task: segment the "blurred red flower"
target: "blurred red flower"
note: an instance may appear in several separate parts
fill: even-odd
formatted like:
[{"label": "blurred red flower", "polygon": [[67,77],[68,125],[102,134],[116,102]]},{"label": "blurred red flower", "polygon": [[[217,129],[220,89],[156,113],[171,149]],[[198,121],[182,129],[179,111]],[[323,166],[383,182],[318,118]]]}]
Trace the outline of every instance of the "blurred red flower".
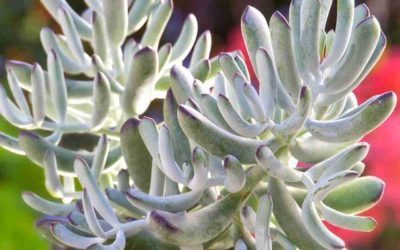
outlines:
[{"label": "blurred red flower", "polygon": [[[381,126],[362,140],[370,143],[371,147],[368,157],[364,160],[367,166],[365,175],[370,175],[375,176],[383,180],[386,184],[384,196],[378,205],[363,214],[364,215],[372,216],[378,221],[378,226],[373,232],[367,233],[354,232],[333,227],[328,224],[328,227],[343,238],[349,245],[366,246],[370,244],[382,231],[388,225],[395,225],[400,226],[400,214],[396,212],[400,205],[400,148],[399,144],[400,140],[400,124],[399,107],[396,107],[394,114]],[[389,91],[393,91],[400,97],[400,47],[389,47],[374,69],[355,92],[360,104],[361,103],[374,95]],[[245,56],[246,64],[251,69],[250,63],[239,27],[236,27],[228,36],[228,43],[223,51],[241,50]],[[251,79],[255,79],[253,70]]]}]

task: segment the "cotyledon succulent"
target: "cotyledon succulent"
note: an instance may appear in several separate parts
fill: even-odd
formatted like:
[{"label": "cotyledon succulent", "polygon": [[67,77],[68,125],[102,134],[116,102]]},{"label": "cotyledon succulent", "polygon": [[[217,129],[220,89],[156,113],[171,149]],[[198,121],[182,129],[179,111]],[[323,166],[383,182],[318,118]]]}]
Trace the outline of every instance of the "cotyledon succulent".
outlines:
[{"label": "cotyledon succulent", "polygon": [[[359,105],[353,91],[359,85],[379,59],[386,45],[386,39],[377,20],[364,4],[355,6],[354,0],[337,0],[337,28],[326,33],[325,28],[333,0],[292,0],[288,19],[276,11],[268,22],[256,8],[248,7],[243,13],[241,25],[246,47],[256,79],[250,79],[250,74],[241,51],[227,52],[210,59],[211,35],[207,30],[197,38],[197,22],[193,15],[188,15],[176,43],[159,46],[162,34],[174,8],[170,0],[86,0],[87,10],[81,14],[76,13],[65,0],[40,0],[60,26],[64,34],[57,34],[48,28],[43,29],[40,37],[48,57],[46,71],[38,64],[7,61],[7,75],[13,101],[8,97],[4,87],[0,88],[0,113],[9,122],[22,130],[18,138],[0,133],[0,145],[12,152],[26,156],[44,169],[48,192],[63,202],[48,201],[28,191],[21,195],[27,204],[44,215],[37,223],[37,229],[55,245],[80,249],[281,249],[345,249],[345,242],[328,230],[323,221],[342,228],[358,231],[372,231],[377,224],[373,218],[355,215],[374,206],[383,194],[384,182],[374,177],[362,176],[365,166],[363,162],[370,146],[360,140],[387,119],[395,107],[397,96],[392,92],[377,95]],[[90,153],[78,141],[73,149],[62,146],[63,136],[72,133],[96,136],[98,144]],[[156,98],[162,99],[164,120],[160,123],[144,115],[150,104]],[[145,32],[139,41],[127,38],[143,27]],[[188,65],[182,62],[191,53]],[[75,187],[76,178],[82,187]]]}]

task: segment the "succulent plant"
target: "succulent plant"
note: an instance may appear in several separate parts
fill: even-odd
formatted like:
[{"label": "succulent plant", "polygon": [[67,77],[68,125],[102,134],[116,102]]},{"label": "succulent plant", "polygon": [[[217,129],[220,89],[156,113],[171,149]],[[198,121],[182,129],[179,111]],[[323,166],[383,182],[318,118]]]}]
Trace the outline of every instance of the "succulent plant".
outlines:
[{"label": "succulent plant", "polygon": [[[325,227],[323,221],[345,229],[360,231],[372,231],[376,223],[373,218],[355,215],[374,206],[383,194],[384,182],[374,177],[362,177],[365,166],[362,162],[369,150],[369,144],[359,141],[386,120],[396,105],[396,95],[392,92],[384,93],[359,104],[352,91],[361,83],[380,57],[386,45],[386,40],[376,19],[364,4],[355,6],[354,0],[337,0],[337,23],[335,31],[325,32],[326,21],[332,4],[331,0],[292,0],[288,20],[278,12],[274,13],[269,23],[258,10],[249,6],[242,15],[242,31],[248,53],[257,79],[251,79],[241,51],[225,53],[210,59],[211,37],[208,30],[197,38],[197,23],[193,15],[188,15],[176,44],[159,46],[161,36],[172,11],[172,2],[167,0],[87,0],[88,9],[80,16],[63,0],[41,1],[62,28],[63,36],[45,27],[40,34],[48,59],[46,72],[40,65],[11,61],[7,63],[8,81],[14,101],[9,99],[3,86],[0,90],[0,112],[10,123],[23,130],[18,139],[0,133],[0,145],[15,153],[25,155],[44,169],[48,192],[63,202],[49,201],[29,192],[23,194],[24,202],[45,216],[37,222],[37,229],[54,244],[81,249],[273,249],[345,249],[345,243]],[[89,152],[81,141],[69,142],[73,149],[63,146],[64,134],[77,133],[85,139],[89,134],[98,140],[96,147]],[[160,123],[143,115],[155,98],[162,98],[164,121]],[[143,26],[145,30],[140,42],[127,38]],[[188,67],[182,62],[192,50]],[[258,89],[250,83],[258,80]]]}]

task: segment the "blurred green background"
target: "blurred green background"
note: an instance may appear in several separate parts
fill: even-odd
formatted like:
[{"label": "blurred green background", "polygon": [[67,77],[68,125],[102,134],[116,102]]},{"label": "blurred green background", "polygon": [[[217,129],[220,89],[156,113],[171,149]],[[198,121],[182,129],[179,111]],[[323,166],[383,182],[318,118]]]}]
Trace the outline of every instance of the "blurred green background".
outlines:
[{"label": "blurred green background", "polygon": [[[44,179],[42,170],[23,157],[17,156],[0,148],[0,222],[2,226],[0,232],[0,250],[50,249],[50,245],[35,232],[34,221],[40,216],[23,203],[20,195],[22,191],[33,191],[44,197],[50,198],[44,188]],[[4,84],[4,64],[6,58],[31,62],[36,61],[44,65],[45,55],[40,45],[39,36],[40,29],[44,26],[49,26],[58,31],[57,26],[43,8],[38,0],[0,0],[0,79]],[[220,51],[236,41],[230,41],[230,32],[239,26],[241,13],[248,3],[260,9],[268,18],[274,10],[279,10],[285,14],[290,1],[286,0],[255,0],[251,1],[239,0],[175,0],[175,10],[164,37],[165,41],[174,41],[178,34],[180,25],[187,14],[191,12],[195,14],[199,21],[200,31],[210,29],[213,35],[214,51]],[[379,18],[391,43],[395,44],[400,42],[400,0],[376,0],[368,2],[371,12]],[[18,132],[0,117],[0,131],[17,136]],[[69,1],[74,9],[82,11],[85,7],[82,0]]]}]

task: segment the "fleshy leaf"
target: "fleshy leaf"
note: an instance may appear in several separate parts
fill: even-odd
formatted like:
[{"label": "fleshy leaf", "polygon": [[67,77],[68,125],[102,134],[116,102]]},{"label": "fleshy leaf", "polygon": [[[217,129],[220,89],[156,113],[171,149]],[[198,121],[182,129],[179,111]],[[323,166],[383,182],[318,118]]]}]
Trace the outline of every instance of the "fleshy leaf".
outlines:
[{"label": "fleshy leaf", "polygon": [[158,71],[158,58],[155,51],[149,47],[145,47],[137,52],[134,57],[129,73],[124,93],[122,99],[122,105],[126,113],[132,115],[139,115],[145,112],[153,98],[153,95],[156,82],[156,75]]},{"label": "fleshy leaf", "polygon": [[166,211],[174,213],[184,211],[193,207],[200,200],[203,190],[194,191],[190,191],[185,193],[180,194],[161,197],[147,194],[139,191],[140,190],[130,189],[126,194],[129,201],[135,206],[139,208],[149,212],[155,210],[159,210]]},{"label": "fleshy leaf", "polygon": [[151,169],[151,155],[146,147],[140,134],[139,129],[140,120],[135,118],[131,118],[124,123],[121,129],[121,149],[124,159],[126,163],[128,172],[134,183],[139,189],[145,192],[148,192],[150,187]]},{"label": "fleshy leaf", "polygon": [[241,163],[255,163],[255,153],[258,146],[269,143],[266,141],[262,141],[250,139],[232,134],[216,126],[194,109],[184,105],[180,105],[178,111],[178,119],[183,130],[187,136],[196,142],[208,152],[216,156],[223,157],[230,154],[237,158]]},{"label": "fleshy leaf", "polygon": [[359,139],[370,132],[384,122],[393,111],[397,98],[393,92],[387,92],[376,98],[360,111],[350,116],[335,120],[327,121],[322,121],[308,120],[305,125],[308,131],[316,137],[321,140],[329,142],[346,142]]},{"label": "fleshy leaf", "polygon": [[78,158],[74,161],[74,168],[79,180],[84,188],[86,188],[87,191],[92,200],[94,206],[101,216],[108,222],[114,226],[119,226],[119,221],[107,200],[104,194],[100,189],[95,178],[89,168],[86,162]]}]

